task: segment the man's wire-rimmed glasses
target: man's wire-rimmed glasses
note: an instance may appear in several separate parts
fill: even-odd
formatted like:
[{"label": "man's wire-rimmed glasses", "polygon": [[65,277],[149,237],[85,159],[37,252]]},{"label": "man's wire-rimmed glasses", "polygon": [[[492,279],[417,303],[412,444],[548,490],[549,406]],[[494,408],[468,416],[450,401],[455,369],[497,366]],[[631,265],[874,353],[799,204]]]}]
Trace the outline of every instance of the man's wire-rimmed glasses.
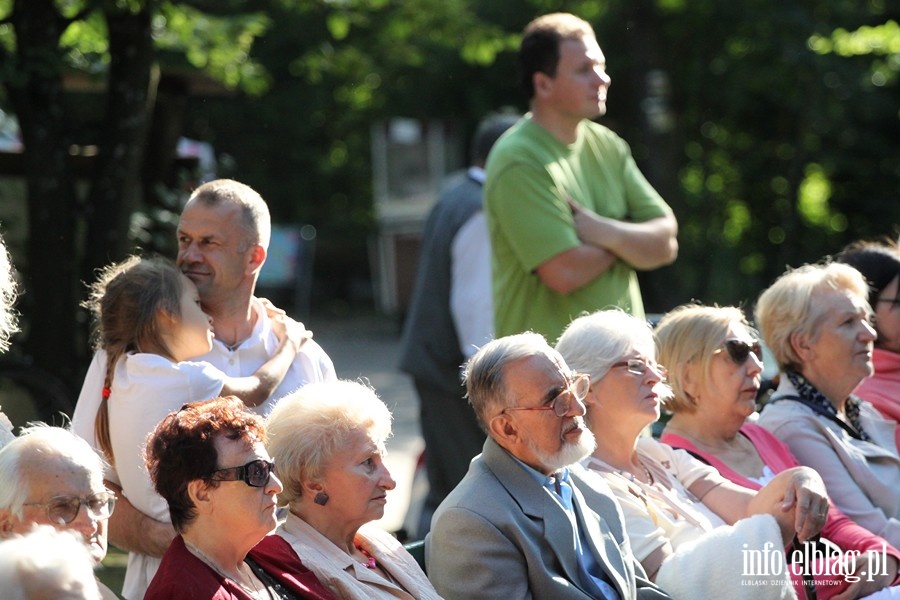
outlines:
[{"label": "man's wire-rimmed glasses", "polygon": [[108,489],[85,497],[80,497],[72,495],[65,495],[55,496],[45,503],[24,503],[23,506],[33,506],[45,508],[49,521],[58,525],[68,524],[76,519],[82,505],[86,507],[89,516],[95,520],[108,519],[115,509],[116,495]]},{"label": "man's wire-rimmed glasses", "polygon": [[520,411],[548,411],[553,410],[557,417],[564,417],[570,412],[575,401],[581,402],[585,399],[590,387],[590,379],[589,375],[580,373],[573,373],[573,378],[568,384],[566,388],[553,398],[550,402],[540,406],[528,407],[505,407],[502,412],[519,410]]}]

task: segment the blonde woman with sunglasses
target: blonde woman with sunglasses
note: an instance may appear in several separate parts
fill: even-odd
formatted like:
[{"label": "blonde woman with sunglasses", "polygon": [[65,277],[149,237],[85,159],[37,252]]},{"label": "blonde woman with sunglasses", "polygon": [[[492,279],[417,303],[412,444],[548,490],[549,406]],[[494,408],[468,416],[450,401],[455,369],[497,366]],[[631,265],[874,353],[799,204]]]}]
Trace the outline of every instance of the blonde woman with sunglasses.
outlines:
[{"label": "blonde woman with sunglasses", "polygon": [[[758,490],[778,474],[799,464],[787,446],[765,429],[754,423],[763,367],[761,345],[741,310],[735,307],[713,307],[686,304],[670,312],[659,323],[655,331],[660,359],[669,366],[669,381],[673,394],[666,407],[672,414],[660,440],[673,447],[683,449],[717,469],[720,474],[736,484]],[[892,597],[900,588],[888,588],[895,580],[900,553],[880,537],[855,523],[835,507],[830,506],[818,546],[838,550],[832,558],[819,557],[811,562],[792,561],[791,566],[801,599],[811,583],[819,599],[837,598],[848,599],[865,597],[879,590],[883,597]],[[785,551],[788,557],[805,557],[803,544]],[[875,573],[868,573],[869,557],[882,563]],[[857,556],[854,562],[839,563],[840,557]],[[805,574],[807,587],[798,587]]]},{"label": "blonde woman with sunglasses", "polygon": [[[823,482],[811,469],[797,468],[786,471],[758,491],[736,485],[690,455],[662,444],[641,433],[660,416],[660,404],[670,393],[665,385],[666,369],[657,363],[655,344],[648,323],[619,310],[606,310],[577,318],[567,328],[555,346],[571,368],[589,375],[591,384],[585,399],[587,425],[596,438],[597,448],[582,464],[602,476],[612,489],[623,510],[628,537],[634,553],[652,579],[675,598],[727,597],[736,598],[780,598],[793,596],[787,571],[747,574],[753,585],[741,584],[742,548],[782,547],[796,535],[805,540],[819,533],[828,505]],[[713,570],[720,565],[731,565],[730,569]]]}]

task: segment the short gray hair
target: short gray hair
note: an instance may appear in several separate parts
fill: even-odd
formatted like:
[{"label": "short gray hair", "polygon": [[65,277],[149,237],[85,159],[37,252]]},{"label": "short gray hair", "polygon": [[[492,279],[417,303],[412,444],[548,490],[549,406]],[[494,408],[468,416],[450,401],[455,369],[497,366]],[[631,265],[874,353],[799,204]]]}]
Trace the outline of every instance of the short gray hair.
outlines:
[{"label": "short gray hair", "polygon": [[556,349],[562,356],[571,369],[589,375],[593,383],[604,377],[614,363],[633,350],[637,350],[648,357],[655,357],[656,353],[651,327],[647,321],[633,316],[620,309],[608,309],[581,316],[572,321],[563,332],[556,344]]},{"label": "short gray hair", "polygon": [[850,265],[832,262],[825,264],[806,265],[787,271],[759,296],[755,311],[755,319],[766,344],[773,354],[781,370],[791,369],[800,370],[802,363],[791,343],[791,337],[795,334],[803,334],[815,339],[814,333],[826,314],[825,310],[817,301],[822,293],[830,290],[843,291],[860,300],[868,306],[868,286],[862,274]]},{"label": "short gray hair", "polygon": [[542,335],[532,332],[526,332],[507,336],[490,341],[479,349],[466,363],[463,376],[469,402],[473,408],[484,431],[490,433],[488,424],[492,416],[510,404],[504,378],[504,368],[515,361],[538,355],[543,355],[558,363],[564,362],[558,353],[550,346]]},{"label": "short gray hair", "polygon": [[0,487],[0,510],[7,510],[20,520],[23,515],[23,505],[30,491],[25,477],[26,473],[20,468],[25,461],[41,459],[41,463],[49,459],[64,459],[71,463],[85,468],[91,473],[102,479],[107,465],[102,457],[84,440],[67,429],[41,424],[36,424],[23,430],[19,436],[0,450],[0,479],[3,483]]},{"label": "short gray hair", "polygon": [[248,250],[249,246],[257,244],[268,250],[271,236],[271,216],[267,205],[259,193],[248,185],[229,179],[218,179],[203,184],[196,189],[189,198],[188,203],[197,202],[207,206],[230,203],[240,206],[242,226],[247,235],[247,240],[240,247],[242,252]]},{"label": "short gray hair", "polygon": [[358,431],[366,431],[383,453],[384,444],[391,434],[391,413],[372,388],[359,382],[343,381],[311,383],[281,399],[268,418],[267,429],[268,434],[267,449],[276,465],[276,471],[284,486],[284,490],[279,496],[279,502],[290,505],[302,496],[303,483],[319,478],[325,467],[336,451],[345,448],[352,434]]}]

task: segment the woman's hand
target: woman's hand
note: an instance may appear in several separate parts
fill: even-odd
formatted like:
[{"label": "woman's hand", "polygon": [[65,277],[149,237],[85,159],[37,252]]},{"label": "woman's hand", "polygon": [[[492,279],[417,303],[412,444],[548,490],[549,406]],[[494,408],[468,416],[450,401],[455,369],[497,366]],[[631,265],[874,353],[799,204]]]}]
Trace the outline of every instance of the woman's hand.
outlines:
[{"label": "woman's hand", "polygon": [[795,535],[802,541],[807,540],[819,533],[827,518],[829,504],[823,480],[815,471],[807,467],[795,467],[778,473],[770,482],[754,493],[734,485],[748,495],[744,513],[739,518],[755,514],[769,514],[775,517],[781,530],[784,543],[787,547]]},{"label": "woman's hand", "polygon": [[782,503],[782,510],[786,512],[793,510],[794,514],[793,523],[793,531],[802,542],[818,534],[826,522],[829,508],[829,503],[824,482],[815,470],[805,467],[797,467],[784,472],[791,476],[785,483],[784,497]]}]

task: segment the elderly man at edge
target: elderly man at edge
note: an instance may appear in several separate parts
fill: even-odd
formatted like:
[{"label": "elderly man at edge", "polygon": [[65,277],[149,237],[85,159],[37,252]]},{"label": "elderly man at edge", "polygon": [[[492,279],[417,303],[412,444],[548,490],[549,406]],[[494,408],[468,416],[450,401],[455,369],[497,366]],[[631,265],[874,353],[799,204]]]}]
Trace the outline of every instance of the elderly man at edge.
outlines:
[{"label": "elderly man at edge", "polygon": [[[115,505],[115,495],[104,487],[103,477],[105,465],[99,455],[81,438],[62,428],[45,426],[35,426],[26,430],[0,451],[0,537],[27,533],[36,525],[50,525],[60,530],[71,531],[81,536],[95,566],[102,561],[107,551],[107,523]],[[102,598],[117,597],[107,588],[99,583]]]},{"label": "elderly man at edge", "polygon": [[576,464],[594,449],[594,440],[584,423],[585,377],[570,372],[559,354],[539,334],[527,333],[500,338],[485,345],[468,362],[464,373],[469,399],[488,435],[482,454],[473,461],[468,474],[437,509],[426,542],[426,560],[429,577],[439,593],[446,598],[551,598],[555,600],[597,598],[666,598],[670,597],[651,582],[630,551],[620,507],[605,482]]},{"label": "elderly man at edge", "polygon": [[[267,205],[255,190],[237,181],[223,179],[205,183],[193,192],[182,212],[177,230],[178,246],[177,265],[197,286],[203,310],[214,319],[215,338],[211,352],[195,360],[208,362],[229,376],[238,377],[252,374],[268,359],[279,345],[263,303],[253,295],[259,273],[266,258],[271,232],[270,216]],[[110,522],[110,540],[116,546],[130,552],[123,593],[126,598],[141,598],[175,532],[171,524],[156,520],[136,509],[126,498],[122,498],[115,516]],[[281,397],[308,383],[336,380],[333,363],[320,346],[310,339],[303,346],[282,382],[268,400],[252,410],[263,416],[268,415]],[[95,420],[101,402],[106,365],[106,352],[97,352],[88,370],[73,417],[73,431],[99,448],[95,430]],[[120,489],[118,475],[111,468],[106,485],[116,491]]]}]

